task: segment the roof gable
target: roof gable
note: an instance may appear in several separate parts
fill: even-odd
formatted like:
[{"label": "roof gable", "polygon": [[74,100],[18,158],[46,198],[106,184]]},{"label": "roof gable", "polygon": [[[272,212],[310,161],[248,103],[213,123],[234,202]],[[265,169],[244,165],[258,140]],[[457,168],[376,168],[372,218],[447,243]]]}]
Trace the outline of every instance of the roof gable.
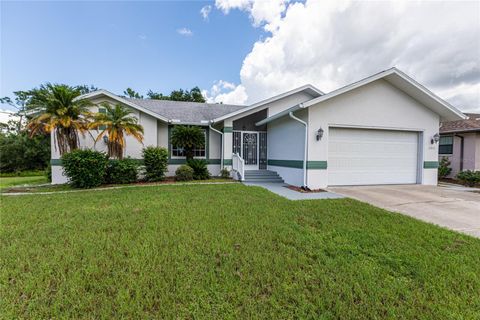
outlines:
[{"label": "roof gable", "polygon": [[308,107],[335,97],[380,79],[384,79],[392,85],[405,93],[436,113],[439,114],[442,120],[459,120],[467,118],[463,113],[442,99],[437,96],[425,87],[414,80],[401,71],[396,68],[391,68],[358,81],[343,87],[317,98],[304,103],[302,107]]},{"label": "roof gable", "polygon": [[106,90],[100,90],[77,97],[77,99],[94,99],[101,96],[105,96],[126,105],[150,115],[165,122],[183,124],[207,125],[213,119],[238,110],[246,108],[246,106],[237,105],[217,104],[201,103],[165,100],[145,99],[137,99],[118,96]]},{"label": "roof gable", "polygon": [[228,119],[236,116],[242,113],[262,109],[262,107],[273,102],[277,101],[301,92],[306,92],[314,98],[319,97],[324,94],[324,93],[315,87],[309,84],[302,86],[286,92],[272,97],[258,102],[242,109],[225,115],[221,117],[213,119],[214,123]]}]

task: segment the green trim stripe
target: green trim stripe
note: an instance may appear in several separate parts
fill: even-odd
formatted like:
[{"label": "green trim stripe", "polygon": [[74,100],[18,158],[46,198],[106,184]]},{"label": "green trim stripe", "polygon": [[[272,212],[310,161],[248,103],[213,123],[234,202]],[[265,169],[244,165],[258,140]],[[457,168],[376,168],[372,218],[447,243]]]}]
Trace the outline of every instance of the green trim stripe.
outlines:
[{"label": "green trim stripe", "polygon": [[[173,165],[186,164],[186,159],[184,158],[180,158],[176,159],[169,159],[168,162],[169,165]],[[221,159],[202,159],[207,161],[209,165],[220,165],[221,161]],[[51,159],[49,163],[53,166],[61,166],[62,164],[62,160],[60,159]],[[144,161],[143,159],[132,159],[140,165],[143,165]],[[112,159],[108,161],[117,161],[116,159]],[[231,159],[229,159],[230,161],[230,165],[231,163]]]},{"label": "green trim stripe", "polygon": [[307,169],[314,170],[323,170],[327,169],[327,161],[307,161]]},{"label": "green trim stripe", "polygon": [[302,169],[303,167],[303,161],[301,160],[280,160],[268,159],[267,164],[271,166],[276,166],[292,168],[297,168]]},{"label": "green trim stripe", "polygon": [[437,161],[424,161],[423,168],[426,169],[437,169],[439,166],[439,162]]},{"label": "green trim stripe", "polygon": [[224,159],[224,165],[232,165],[232,159]]},{"label": "green trim stripe", "polygon": [[232,133],[233,131],[233,127],[225,127],[221,130],[225,133]]},{"label": "green trim stripe", "polygon": [[[271,166],[277,166],[290,168],[303,169],[303,161],[301,160],[279,160],[269,159],[267,163]],[[323,170],[327,169],[327,161],[308,161],[307,164],[307,169],[312,170]]]}]

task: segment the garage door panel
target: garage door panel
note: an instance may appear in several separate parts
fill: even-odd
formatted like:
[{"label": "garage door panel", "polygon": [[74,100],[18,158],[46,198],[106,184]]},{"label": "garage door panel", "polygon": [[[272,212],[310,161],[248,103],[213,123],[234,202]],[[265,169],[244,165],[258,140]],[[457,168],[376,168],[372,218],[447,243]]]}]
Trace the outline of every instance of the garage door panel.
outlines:
[{"label": "garage door panel", "polygon": [[328,169],[329,185],[351,185],[374,184],[391,184],[416,183],[417,167],[418,134],[414,132],[388,131],[384,130],[355,129],[331,128],[329,132],[329,150]]}]

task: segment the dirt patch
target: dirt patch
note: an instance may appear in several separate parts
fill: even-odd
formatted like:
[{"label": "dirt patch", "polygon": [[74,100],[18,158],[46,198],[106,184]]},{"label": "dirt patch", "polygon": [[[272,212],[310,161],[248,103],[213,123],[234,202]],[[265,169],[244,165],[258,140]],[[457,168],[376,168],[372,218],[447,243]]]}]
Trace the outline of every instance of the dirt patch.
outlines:
[{"label": "dirt patch", "polygon": [[303,189],[300,187],[293,186],[289,185],[290,186],[284,186],[287,188],[291,190],[296,191],[302,193],[316,193],[327,192],[326,190],[320,189],[313,189],[307,190]]}]

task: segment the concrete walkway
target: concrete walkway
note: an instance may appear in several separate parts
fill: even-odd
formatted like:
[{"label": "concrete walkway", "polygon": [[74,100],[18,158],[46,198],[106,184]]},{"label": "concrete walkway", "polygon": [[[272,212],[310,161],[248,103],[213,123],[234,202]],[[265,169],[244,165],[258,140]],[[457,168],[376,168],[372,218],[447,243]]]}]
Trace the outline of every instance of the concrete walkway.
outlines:
[{"label": "concrete walkway", "polygon": [[370,186],[336,187],[328,188],[328,190],[392,211],[400,212],[415,218],[480,238],[480,194],[461,187],[457,188],[417,185],[391,185],[389,186]]},{"label": "concrete walkway", "polygon": [[262,187],[276,194],[286,198],[290,200],[307,200],[328,199],[336,199],[345,198],[344,196],[331,192],[306,193],[298,192],[287,188],[288,184],[278,183],[244,183],[245,185],[250,186],[255,186]]}]

